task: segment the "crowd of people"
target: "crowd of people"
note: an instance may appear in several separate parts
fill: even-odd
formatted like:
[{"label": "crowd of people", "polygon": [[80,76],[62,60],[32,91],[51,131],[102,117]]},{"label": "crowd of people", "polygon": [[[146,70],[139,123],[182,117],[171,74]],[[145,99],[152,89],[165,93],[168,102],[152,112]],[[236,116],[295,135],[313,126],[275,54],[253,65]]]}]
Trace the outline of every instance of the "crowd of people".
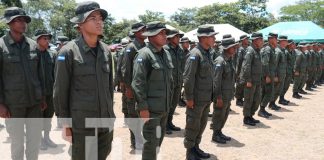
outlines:
[{"label": "crowd of people", "polygon": [[[51,119],[55,115],[61,120],[57,123],[62,126],[62,138],[71,143],[71,160],[99,159],[104,160],[111,152],[113,136],[113,125],[102,125],[107,127],[87,128],[86,118],[116,118],[114,111],[114,89],[122,92],[122,111],[130,130],[131,150],[142,150],[142,160],[156,160],[165,135],[184,129],[184,144],[187,160],[196,160],[210,158],[210,154],[202,151],[200,144],[209,116],[213,117],[210,128],[213,130],[212,141],[224,144],[232,139],[222,132],[231,110],[231,101],[236,99],[236,105],[243,107],[243,125],[254,126],[261,122],[254,115],[267,119],[272,116],[265,108],[277,111],[291,102],[285,96],[292,82],[293,86],[293,98],[300,99],[305,94],[324,83],[324,42],[295,42],[286,36],[271,32],[266,35],[256,32],[249,35],[242,35],[238,41],[229,34],[224,35],[222,40],[214,39],[217,33],[211,25],[199,25],[197,32],[198,42],[191,41],[176,29],[167,29],[164,23],[157,21],[146,23],[139,22],[132,24],[129,39],[114,48],[110,48],[100,40],[103,35],[103,23],[108,14],[98,3],[92,1],[79,3],[71,20],[79,34],[77,38],[61,44],[56,53],[48,49],[52,35],[44,29],[37,30],[32,40],[24,35],[27,25],[32,20],[22,8],[12,7],[5,9],[3,19],[9,27],[10,31],[0,39],[0,117],[6,118],[6,128],[11,140],[11,159],[16,160],[23,160],[25,152],[28,160],[37,160],[39,149],[54,148],[58,146],[50,139]],[[186,106],[185,126],[176,126],[172,121],[177,106]],[[24,137],[27,137],[26,150],[24,153]],[[128,119],[137,119],[145,122],[142,124]],[[98,139],[87,139],[86,137],[95,135]],[[210,114],[211,103],[213,110]],[[107,123],[103,120],[98,123]],[[42,121],[36,120],[43,117]]]}]

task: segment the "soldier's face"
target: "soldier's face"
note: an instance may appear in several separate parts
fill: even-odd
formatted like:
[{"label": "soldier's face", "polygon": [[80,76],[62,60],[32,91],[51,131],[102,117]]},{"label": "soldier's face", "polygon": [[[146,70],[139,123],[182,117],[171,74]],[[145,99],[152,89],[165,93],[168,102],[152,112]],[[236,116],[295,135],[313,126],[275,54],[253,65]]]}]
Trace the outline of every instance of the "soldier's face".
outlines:
[{"label": "soldier's face", "polygon": [[83,23],[79,24],[80,29],[83,34],[85,33],[87,34],[96,35],[98,36],[103,34],[103,18],[100,13],[99,11],[94,11],[96,12],[92,12]]},{"label": "soldier's face", "polygon": [[160,47],[164,46],[167,42],[166,34],[166,30],[161,30],[163,31],[160,31],[157,35],[150,37],[150,41],[156,45]]},{"label": "soldier's face", "polygon": [[286,48],[288,44],[288,41],[286,40],[281,40],[279,43],[280,47],[282,48]]},{"label": "soldier's face", "polygon": [[9,23],[10,30],[14,32],[21,33],[25,33],[25,32],[27,28],[27,23],[25,18],[23,17],[18,17],[14,19]]},{"label": "soldier's face", "polygon": [[47,49],[49,45],[50,37],[48,36],[42,36],[38,38],[37,41],[38,45],[42,48]]},{"label": "soldier's face", "polygon": [[272,37],[268,39],[270,45],[275,48],[277,47],[277,38],[276,37]]},{"label": "soldier's face", "polygon": [[263,39],[262,38],[259,38],[255,39],[254,43],[255,41],[255,46],[260,49],[261,48],[263,47]]},{"label": "soldier's face", "polygon": [[170,43],[174,44],[174,45],[178,46],[180,41],[180,36],[179,35],[175,35],[175,36],[169,39],[168,39]]},{"label": "soldier's face", "polygon": [[189,42],[184,42],[181,44],[183,49],[189,49],[190,45]]}]

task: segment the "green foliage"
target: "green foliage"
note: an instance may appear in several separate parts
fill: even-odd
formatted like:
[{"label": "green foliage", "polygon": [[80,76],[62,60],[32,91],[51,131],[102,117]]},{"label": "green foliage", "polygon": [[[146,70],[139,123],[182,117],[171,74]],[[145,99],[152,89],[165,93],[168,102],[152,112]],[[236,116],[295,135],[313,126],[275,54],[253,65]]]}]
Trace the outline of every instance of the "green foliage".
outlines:
[{"label": "green foliage", "polygon": [[148,10],[146,10],[145,13],[146,14],[140,15],[138,17],[140,20],[142,22],[146,24],[146,23],[154,21],[160,21],[164,22],[165,21],[164,16],[162,12],[156,12]]},{"label": "green foliage", "polygon": [[313,21],[313,22],[322,26],[324,26],[324,1],[322,0],[300,0],[297,4],[288,6],[282,7],[280,11],[282,15],[280,18],[280,20],[285,21]]},{"label": "green foliage", "polygon": [[171,19],[170,25],[176,27],[174,26],[179,26],[179,29],[185,32],[189,31],[197,27],[198,26],[194,18],[195,18],[196,14],[197,14],[198,8],[180,8],[179,11],[175,12],[172,16],[171,14],[170,21]]},{"label": "green foliage", "polygon": [[7,7],[9,7],[16,6],[22,8],[22,4],[21,0],[1,0],[1,4]]}]

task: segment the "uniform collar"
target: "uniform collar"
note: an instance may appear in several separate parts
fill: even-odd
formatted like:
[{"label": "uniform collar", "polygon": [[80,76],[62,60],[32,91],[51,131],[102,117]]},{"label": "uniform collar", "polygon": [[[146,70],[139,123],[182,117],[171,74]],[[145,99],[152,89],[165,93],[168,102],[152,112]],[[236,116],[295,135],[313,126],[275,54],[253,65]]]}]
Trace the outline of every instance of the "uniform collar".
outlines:
[{"label": "uniform collar", "polygon": [[163,46],[161,50],[162,51],[158,51],[154,46],[154,45],[149,42],[148,45],[147,45],[150,50],[154,53],[160,53],[164,51]]},{"label": "uniform collar", "polygon": [[200,43],[198,43],[197,47],[203,54],[208,55],[208,51],[210,51],[210,49],[206,50],[202,47]]},{"label": "uniform collar", "polygon": [[[8,39],[9,44],[12,45],[16,43],[17,43],[12,37],[10,33],[10,30],[6,35]],[[25,36],[23,35],[22,43],[27,42],[25,43],[29,44],[28,41],[27,41]]]},{"label": "uniform collar", "polygon": [[[83,37],[84,36],[80,36],[75,40],[78,41],[80,45],[85,52],[86,53],[92,52],[91,51],[91,49],[85,41]],[[102,50],[104,50],[102,44],[101,46],[101,42],[100,44],[98,40],[97,42],[97,47],[101,49]]]},{"label": "uniform collar", "polygon": [[134,45],[138,48],[143,48],[145,45],[145,41],[142,45],[136,37],[134,41],[133,40]]}]

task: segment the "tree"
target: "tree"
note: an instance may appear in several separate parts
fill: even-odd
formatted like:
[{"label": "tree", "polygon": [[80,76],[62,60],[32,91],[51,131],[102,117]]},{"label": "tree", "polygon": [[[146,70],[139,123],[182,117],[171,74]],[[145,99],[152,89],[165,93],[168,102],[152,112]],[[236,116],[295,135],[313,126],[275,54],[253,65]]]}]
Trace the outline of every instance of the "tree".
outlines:
[{"label": "tree", "polygon": [[164,22],[165,21],[164,16],[162,12],[156,12],[148,10],[147,11],[146,9],[145,14],[141,15],[138,16],[141,22],[145,23],[145,24],[149,22],[156,21],[160,21]]},{"label": "tree", "polygon": [[116,43],[120,43],[121,39],[127,36],[130,30],[132,24],[138,21],[134,20],[130,20],[124,19],[120,22],[109,25],[105,25],[105,33],[104,42],[108,44]]},{"label": "tree", "polygon": [[7,7],[9,7],[16,6],[22,8],[22,4],[21,0],[1,0],[1,4]]},{"label": "tree", "polygon": [[313,22],[322,26],[324,26],[324,1],[322,0],[300,0],[297,4],[288,6],[285,6],[280,9],[280,13],[283,15],[280,18],[280,20],[285,21],[313,21]]},{"label": "tree", "polygon": [[180,29],[186,32],[191,30],[198,26],[194,18],[195,18],[196,14],[197,14],[198,8],[180,8],[179,11],[175,12],[170,18],[171,22],[170,23],[174,25],[175,25],[175,22],[180,28]]}]

